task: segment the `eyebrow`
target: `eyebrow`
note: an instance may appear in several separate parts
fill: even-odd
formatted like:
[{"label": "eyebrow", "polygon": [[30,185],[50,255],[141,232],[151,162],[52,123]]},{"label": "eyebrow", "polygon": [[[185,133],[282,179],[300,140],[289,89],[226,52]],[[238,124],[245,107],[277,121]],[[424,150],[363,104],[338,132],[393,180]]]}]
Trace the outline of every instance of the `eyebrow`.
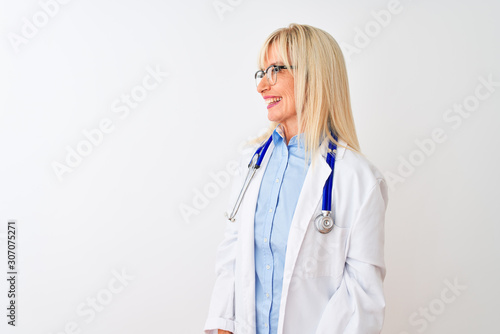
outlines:
[{"label": "eyebrow", "polygon": [[[272,65],[284,66],[284,63],[281,61],[276,61],[272,63],[267,66],[266,68]],[[262,71],[265,69],[261,69]]]}]

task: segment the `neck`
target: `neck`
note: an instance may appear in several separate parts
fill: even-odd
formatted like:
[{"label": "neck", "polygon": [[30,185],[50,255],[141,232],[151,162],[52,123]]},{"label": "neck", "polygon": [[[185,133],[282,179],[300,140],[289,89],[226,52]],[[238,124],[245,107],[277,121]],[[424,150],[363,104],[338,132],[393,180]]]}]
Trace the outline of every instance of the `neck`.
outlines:
[{"label": "neck", "polygon": [[292,138],[296,135],[298,134],[298,123],[296,122],[291,122],[291,125],[290,123],[284,124],[286,123],[282,123],[282,127],[285,138],[287,145],[287,147],[291,139]]}]

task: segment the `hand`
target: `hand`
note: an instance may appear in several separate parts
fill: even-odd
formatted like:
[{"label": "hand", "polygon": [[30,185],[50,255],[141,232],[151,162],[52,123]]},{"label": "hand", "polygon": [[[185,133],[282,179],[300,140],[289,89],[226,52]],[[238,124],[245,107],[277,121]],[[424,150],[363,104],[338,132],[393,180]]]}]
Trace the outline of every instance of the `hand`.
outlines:
[{"label": "hand", "polygon": [[218,334],[232,334],[234,333],[224,330],[218,329]]}]

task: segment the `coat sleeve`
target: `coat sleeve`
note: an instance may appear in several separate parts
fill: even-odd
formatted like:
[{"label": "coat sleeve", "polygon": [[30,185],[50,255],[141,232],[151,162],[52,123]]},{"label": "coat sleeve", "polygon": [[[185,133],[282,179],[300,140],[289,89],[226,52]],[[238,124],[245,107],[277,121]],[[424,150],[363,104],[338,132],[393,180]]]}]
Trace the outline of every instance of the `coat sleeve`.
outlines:
[{"label": "coat sleeve", "polygon": [[[235,333],[235,309],[234,311],[235,274],[236,246],[238,238],[239,220],[237,214],[235,223],[225,219],[226,224],[223,242],[218,245],[216,256],[216,263],[215,268],[216,280],[213,289],[207,318],[205,323],[204,330],[204,334],[217,334],[219,328],[225,330]],[[230,199],[230,207],[228,207],[228,214],[230,214],[243,182],[243,164],[243,157],[238,166],[238,169],[233,178],[232,183]]]},{"label": "coat sleeve", "polygon": [[316,334],[338,333],[351,334],[379,334],[383,326],[385,311],[385,300],[383,288],[383,283],[386,273],[384,258],[384,230],[385,214],[388,202],[388,192],[385,180],[381,177],[367,194],[358,212],[350,233],[347,243],[347,252],[343,276],[339,287],[327,304],[318,327]]}]

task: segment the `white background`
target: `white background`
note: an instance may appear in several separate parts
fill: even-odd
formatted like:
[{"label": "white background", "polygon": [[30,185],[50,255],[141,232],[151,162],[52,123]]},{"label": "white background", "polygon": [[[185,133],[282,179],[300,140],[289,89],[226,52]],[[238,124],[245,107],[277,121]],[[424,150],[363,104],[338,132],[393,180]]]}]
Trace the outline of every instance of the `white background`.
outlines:
[{"label": "white background", "polygon": [[[72,333],[64,327],[77,326],[79,333],[202,333],[214,278],[215,249],[222,238],[230,186],[225,182],[214,183],[212,174],[228,175],[228,163],[239,159],[240,144],[267,127],[267,110],[253,82],[259,48],[271,32],[292,22],[312,25],[326,30],[338,41],[346,55],[354,116],[362,151],[383,173],[397,175],[403,160],[411,159],[417,165],[390,189],[386,225],[386,317],[384,334],[446,333],[498,333],[500,262],[498,203],[500,196],[498,167],[500,86],[496,86],[465,118],[447,112],[456,104],[471,103],[481,78],[500,82],[499,1],[401,1],[386,27],[376,23],[375,14],[388,9],[389,1],[222,1],[232,9],[218,13],[212,0],[178,1],[143,0],[73,1],[62,5],[44,23],[41,3],[32,1],[1,1],[0,62],[0,267],[6,276],[5,233],[8,218],[18,220],[18,327],[6,326],[7,284],[3,277],[0,284],[0,333]],[[82,131],[96,129],[104,118],[114,125],[81,161],[59,181],[52,164],[65,162],[68,152],[86,140]],[[125,117],[112,108],[124,93],[138,92],[148,68],[170,73]],[[415,141],[427,141],[438,127],[447,137],[425,156]],[[78,306],[90,310],[88,303],[94,297],[106,303],[93,319],[77,314]],[[33,34],[16,47],[12,36],[22,36],[23,27],[36,16],[41,22]],[[110,293],[108,284],[114,283],[114,270],[134,277],[118,292]],[[180,209],[196,205],[198,212],[183,217]],[[203,203],[197,194],[209,189],[210,199]],[[463,287],[457,292],[446,291],[447,282]],[[364,46],[360,31],[372,29]],[[445,115],[456,117],[452,122],[444,120]]]}]

